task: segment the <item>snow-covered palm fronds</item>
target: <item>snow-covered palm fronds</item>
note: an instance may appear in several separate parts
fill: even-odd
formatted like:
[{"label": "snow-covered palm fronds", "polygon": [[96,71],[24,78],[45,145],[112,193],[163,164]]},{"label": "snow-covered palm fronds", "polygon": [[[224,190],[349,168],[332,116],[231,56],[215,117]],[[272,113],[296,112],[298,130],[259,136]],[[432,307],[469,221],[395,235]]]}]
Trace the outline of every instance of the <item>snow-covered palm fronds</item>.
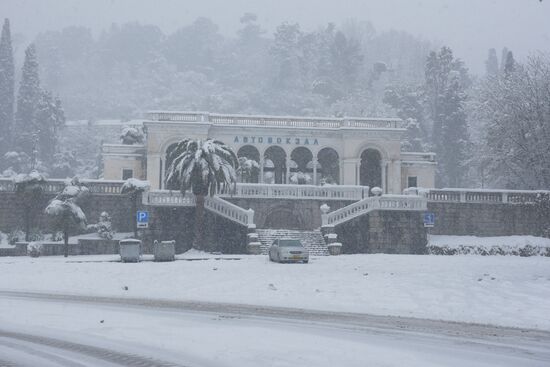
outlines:
[{"label": "snow-covered palm fronds", "polygon": [[56,217],[59,219],[68,220],[73,224],[80,226],[85,225],[86,217],[78,204],[82,199],[88,195],[89,189],[81,183],[77,176],[65,182],[65,186],[48,205],[45,210],[45,213],[51,216]]},{"label": "snow-covered palm fronds", "polygon": [[49,203],[44,212],[53,218],[56,229],[61,229],[64,234],[64,256],[67,257],[69,252],[68,245],[68,239],[70,228],[86,229],[86,216],[78,204],[78,202],[88,194],[88,188],[80,183],[79,179],[76,177],[71,180],[66,182],[62,191]]},{"label": "snow-covered palm fronds", "polygon": [[45,213],[51,216],[63,221],[67,220],[72,224],[84,228],[86,221],[86,217],[84,213],[81,208],[70,199],[65,200],[61,200],[56,198],[51,201],[45,209]]},{"label": "snow-covered palm fronds", "polygon": [[238,158],[231,148],[220,141],[211,139],[201,140],[186,139],[170,147],[167,153],[167,159],[170,164],[167,170],[166,183],[169,188],[179,189],[183,194],[190,188],[195,195],[204,195],[208,194],[213,195],[217,192],[228,189],[233,188],[236,181],[236,169],[238,166]]}]

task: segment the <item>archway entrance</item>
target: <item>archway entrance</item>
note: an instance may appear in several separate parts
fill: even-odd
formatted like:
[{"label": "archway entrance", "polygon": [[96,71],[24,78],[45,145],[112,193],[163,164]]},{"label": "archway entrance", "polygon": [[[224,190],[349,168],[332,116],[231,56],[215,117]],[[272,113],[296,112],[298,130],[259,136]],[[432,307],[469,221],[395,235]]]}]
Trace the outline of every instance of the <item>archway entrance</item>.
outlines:
[{"label": "archway entrance", "polygon": [[310,150],[304,147],[298,147],[292,151],[291,156],[290,179],[290,184],[313,184],[314,179],[313,160],[313,155]]},{"label": "archway entrance", "polygon": [[286,154],[284,150],[280,147],[276,146],[271,146],[265,151],[264,158],[264,182],[270,184],[282,184],[286,183]]},{"label": "archway entrance", "polygon": [[282,229],[301,229],[303,226],[303,222],[302,218],[290,209],[276,208],[278,209],[271,210],[269,214],[267,214],[263,228]]},{"label": "archway entrance", "polygon": [[245,145],[238,150],[237,155],[239,159],[239,168],[237,172],[239,181],[247,183],[259,183],[260,167],[259,163],[260,159],[260,154],[258,150],[253,146],[249,145]]},{"label": "archway entrance", "polygon": [[323,148],[318,152],[317,156],[318,162],[317,175],[321,184],[339,184],[340,180],[339,157],[337,152],[331,148]]},{"label": "archway entrance", "polygon": [[360,185],[369,186],[370,188],[377,187],[382,187],[382,174],[381,159],[381,155],[379,151],[375,149],[367,149],[362,152],[361,156],[360,173]]}]

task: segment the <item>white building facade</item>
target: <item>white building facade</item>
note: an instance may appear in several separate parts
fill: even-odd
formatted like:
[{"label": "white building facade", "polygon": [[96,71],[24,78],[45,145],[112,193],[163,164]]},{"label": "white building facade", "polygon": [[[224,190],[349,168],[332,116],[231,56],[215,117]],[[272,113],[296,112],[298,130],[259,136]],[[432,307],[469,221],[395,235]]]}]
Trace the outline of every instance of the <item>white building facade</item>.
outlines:
[{"label": "white building facade", "polygon": [[143,125],[146,133],[146,142],[142,145],[103,144],[104,179],[123,179],[134,177],[149,180],[152,189],[163,189],[165,172],[170,163],[166,161],[166,152],[171,145],[183,139],[216,139],[230,146],[249,169],[241,172],[238,179],[245,182],[271,184],[347,185],[378,186],[387,194],[398,194],[408,187],[434,187],[435,167],[435,153],[414,153],[401,151],[401,143],[405,130],[401,119],[377,118],[333,118],[236,115],[194,112],[153,111],[148,113]]}]

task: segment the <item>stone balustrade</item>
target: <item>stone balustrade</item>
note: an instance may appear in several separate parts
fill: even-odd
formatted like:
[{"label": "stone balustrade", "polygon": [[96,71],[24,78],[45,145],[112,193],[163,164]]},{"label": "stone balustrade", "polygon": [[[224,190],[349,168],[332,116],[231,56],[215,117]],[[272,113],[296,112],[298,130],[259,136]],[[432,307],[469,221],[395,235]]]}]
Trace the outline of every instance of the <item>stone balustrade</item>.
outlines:
[{"label": "stone balustrade", "polygon": [[429,202],[447,202],[501,204],[523,204],[534,203],[539,195],[545,193],[550,193],[550,191],[518,190],[491,190],[459,189],[418,189],[419,194],[425,197]]},{"label": "stone balustrade", "polygon": [[226,114],[218,114],[203,112],[179,112],[157,111],[152,111],[147,114],[148,119],[152,121],[183,122],[204,122],[219,125],[280,127],[311,128],[323,128],[334,129],[343,128],[366,129],[399,129],[403,128],[403,123],[401,119],[387,118],[388,119],[376,118],[324,118],[281,116],[244,115]]},{"label": "stone balustrade", "polygon": [[144,205],[157,206],[176,206],[180,207],[191,206],[191,207],[195,206],[195,198],[193,194],[189,192],[184,196],[179,191],[165,190],[155,190],[153,191],[147,191],[142,197],[142,201]]},{"label": "stone balustrade", "polygon": [[359,216],[363,215],[375,210],[417,211],[423,211],[427,210],[427,202],[426,198],[420,196],[404,195],[384,195],[380,196],[369,197],[329,213],[322,214],[322,227],[332,227],[341,224]]},{"label": "stone balustrade", "polygon": [[323,186],[307,185],[262,184],[240,183],[236,185],[236,191],[231,194],[221,194],[220,197],[255,198],[268,198],[291,199],[297,198],[304,199],[343,200],[360,200],[368,196],[369,192],[369,188],[365,186],[327,185]]},{"label": "stone balustrade", "polygon": [[[124,181],[118,180],[104,180],[82,179],[79,181],[88,188],[91,193],[98,194],[120,194]],[[45,193],[52,193],[54,194],[62,191],[66,184],[67,180],[65,179],[49,179],[44,183],[43,188]],[[2,178],[0,181],[0,191],[13,191],[16,189],[12,179]]]},{"label": "stone balustrade", "polygon": [[210,210],[213,212],[233,221],[249,228],[254,228],[254,212],[251,208],[247,210],[240,207],[220,198],[216,196],[213,197],[207,196],[204,203],[206,209]]}]

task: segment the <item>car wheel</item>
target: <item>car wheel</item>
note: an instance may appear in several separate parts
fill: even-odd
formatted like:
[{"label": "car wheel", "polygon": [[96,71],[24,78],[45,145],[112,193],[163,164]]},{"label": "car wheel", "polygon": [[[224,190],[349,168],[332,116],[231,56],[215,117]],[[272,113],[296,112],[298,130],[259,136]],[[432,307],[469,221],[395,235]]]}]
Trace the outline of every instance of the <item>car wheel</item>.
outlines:
[{"label": "car wheel", "polygon": [[307,260],[302,261],[306,264],[310,261],[308,260]]}]

